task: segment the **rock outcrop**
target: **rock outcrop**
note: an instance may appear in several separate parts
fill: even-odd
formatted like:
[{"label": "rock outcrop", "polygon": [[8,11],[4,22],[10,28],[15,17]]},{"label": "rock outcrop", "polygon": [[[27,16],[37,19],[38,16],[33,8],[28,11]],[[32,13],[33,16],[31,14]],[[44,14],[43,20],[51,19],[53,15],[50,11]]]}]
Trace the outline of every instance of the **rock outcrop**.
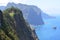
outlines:
[{"label": "rock outcrop", "polygon": [[3,19],[3,15],[1,9],[0,11],[0,28],[2,25]]},{"label": "rock outcrop", "polygon": [[[31,24],[34,25],[43,25],[44,23],[41,15],[42,13],[41,14],[41,9],[36,6],[32,5],[27,5],[19,3],[19,4],[12,3],[8,3],[6,7],[3,7],[2,7],[4,11],[4,8],[6,9],[7,8],[13,6],[19,8],[22,12],[25,19],[26,20]],[[30,18],[31,16],[32,18]],[[31,19],[33,18],[33,20]],[[35,15],[36,15],[37,16],[35,16]],[[35,20],[35,21],[34,22],[34,20]],[[34,16],[34,17],[33,17],[33,16]]]},{"label": "rock outcrop", "polygon": [[[16,31],[14,31],[14,34],[16,34],[15,36],[16,36],[16,39],[17,39],[17,36],[18,36],[19,40],[38,40],[38,38],[37,35],[36,35],[35,30],[31,29],[30,26],[26,22],[23,17],[22,11],[19,10],[18,8],[14,8],[14,7],[8,8],[8,9],[4,10],[4,12],[3,12],[3,18],[4,18],[6,24],[7,23],[8,26],[9,26]],[[6,30],[4,30],[4,32],[8,31],[9,29],[8,30],[6,29]],[[10,36],[10,39],[12,36]],[[9,34],[8,34],[9,32],[6,35],[8,34],[9,35]],[[14,39],[14,36],[13,36]],[[16,35],[18,35],[16,36]],[[4,26],[5,26],[5,25]],[[5,28],[5,27],[4,27]],[[3,28],[2,28],[3,29]]]}]

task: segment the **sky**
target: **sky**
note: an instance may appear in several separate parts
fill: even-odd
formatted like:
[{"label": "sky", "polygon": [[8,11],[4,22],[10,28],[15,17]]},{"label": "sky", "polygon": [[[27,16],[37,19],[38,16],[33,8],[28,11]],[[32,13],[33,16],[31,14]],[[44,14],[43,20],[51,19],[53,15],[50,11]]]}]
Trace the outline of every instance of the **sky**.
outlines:
[{"label": "sky", "polygon": [[60,16],[60,0],[0,0],[0,6],[6,6],[8,2],[21,3],[23,4],[34,5],[38,7],[44,12],[52,16]]}]

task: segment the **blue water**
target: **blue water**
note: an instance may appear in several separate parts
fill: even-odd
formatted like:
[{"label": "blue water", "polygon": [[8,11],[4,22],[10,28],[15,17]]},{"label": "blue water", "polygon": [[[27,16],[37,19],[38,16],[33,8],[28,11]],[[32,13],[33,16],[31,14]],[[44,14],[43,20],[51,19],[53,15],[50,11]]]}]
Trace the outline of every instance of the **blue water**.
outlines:
[{"label": "blue water", "polygon": [[[44,19],[45,24],[40,26],[36,26],[35,29],[37,35],[39,39],[40,40],[60,40],[60,18],[55,18],[53,19]],[[56,29],[53,28],[56,27]]]}]

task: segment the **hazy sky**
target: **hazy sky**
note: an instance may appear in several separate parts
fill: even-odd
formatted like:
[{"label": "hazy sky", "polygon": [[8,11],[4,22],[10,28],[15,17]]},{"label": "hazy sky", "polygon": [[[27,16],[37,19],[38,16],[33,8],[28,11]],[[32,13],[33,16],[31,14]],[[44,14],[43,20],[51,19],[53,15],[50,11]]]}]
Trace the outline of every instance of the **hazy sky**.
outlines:
[{"label": "hazy sky", "polygon": [[0,7],[1,5],[5,5],[9,2],[20,3],[31,5],[36,5],[37,6],[42,10],[48,14],[53,15],[51,16],[55,15],[53,16],[58,15],[60,15],[60,0],[0,0]]}]

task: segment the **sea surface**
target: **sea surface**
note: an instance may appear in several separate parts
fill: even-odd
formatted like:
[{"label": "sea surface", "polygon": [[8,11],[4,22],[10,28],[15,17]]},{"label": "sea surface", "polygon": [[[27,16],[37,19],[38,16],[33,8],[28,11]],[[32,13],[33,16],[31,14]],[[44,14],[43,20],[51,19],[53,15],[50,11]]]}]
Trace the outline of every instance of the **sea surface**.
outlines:
[{"label": "sea surface", "polygon": [[35,25],[35,30],[37,35],[39,39],[40,40],[60,40],[60,17],[55,17],[57,18],[49,19],[44,19],[44,23],[46,23],[44,25],[36,26]]}]

